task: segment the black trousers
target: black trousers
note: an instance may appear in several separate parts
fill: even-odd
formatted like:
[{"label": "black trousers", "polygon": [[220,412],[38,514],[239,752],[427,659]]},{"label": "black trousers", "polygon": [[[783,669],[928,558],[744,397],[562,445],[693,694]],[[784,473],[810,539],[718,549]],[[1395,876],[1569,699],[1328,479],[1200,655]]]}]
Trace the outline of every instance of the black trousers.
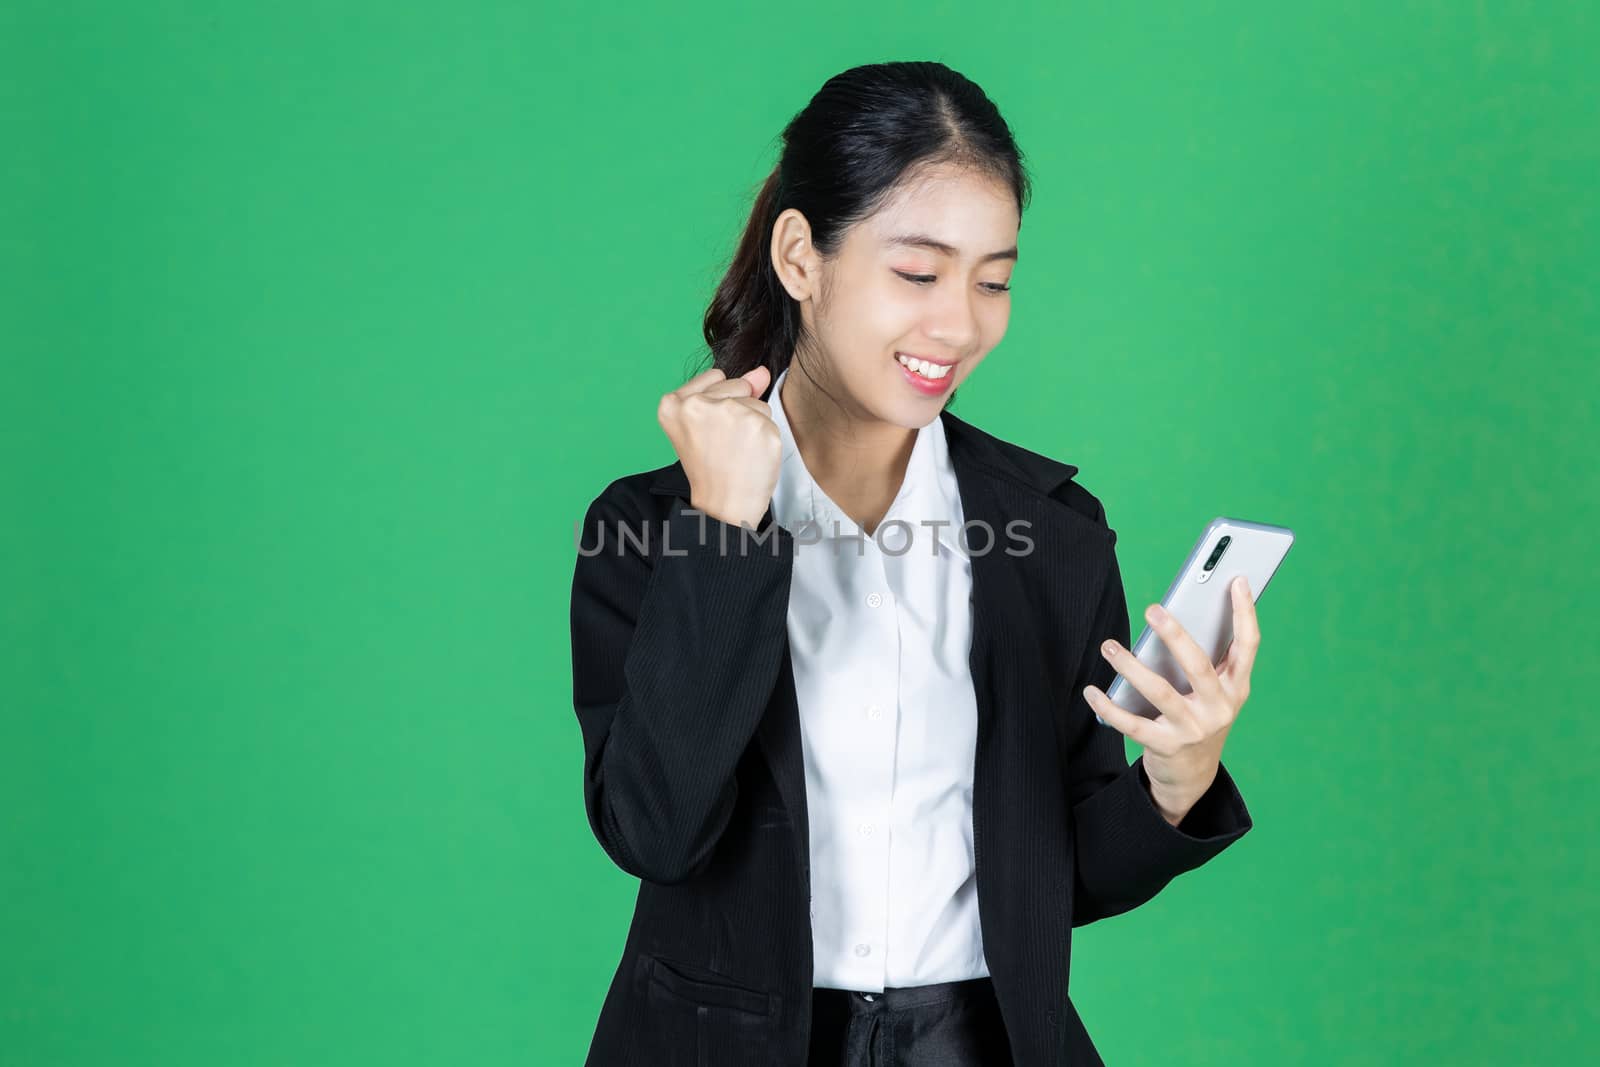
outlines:
[{"label": "black trousers", "polygon": [[990,979],[983,978],[867,993],[825,988],[813,989],[813,1016],[808,1067],[1007,1067],[1012,1063],[1009,1043]]}]

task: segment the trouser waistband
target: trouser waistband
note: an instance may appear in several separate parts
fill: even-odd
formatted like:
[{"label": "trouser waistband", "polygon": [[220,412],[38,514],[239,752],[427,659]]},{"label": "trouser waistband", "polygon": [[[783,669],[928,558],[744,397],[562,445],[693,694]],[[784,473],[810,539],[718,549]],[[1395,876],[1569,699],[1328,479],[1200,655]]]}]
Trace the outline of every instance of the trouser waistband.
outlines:
[{"label": "trouser waistband", "polygon": [[991,979],[986,976],[965,980],[908,987],[888,988],[880,992],[857,991],[818,987],[813,990],[815,996],[839,998],[847,1001],[853,1014],[864,1014],[887,1010],[894,1011],[994,996]]}]

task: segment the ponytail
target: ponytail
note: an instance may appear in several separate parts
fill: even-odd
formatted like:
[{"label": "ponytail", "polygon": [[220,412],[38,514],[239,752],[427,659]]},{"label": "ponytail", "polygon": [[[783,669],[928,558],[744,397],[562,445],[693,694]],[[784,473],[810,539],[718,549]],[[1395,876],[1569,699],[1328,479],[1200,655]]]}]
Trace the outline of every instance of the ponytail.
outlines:
[{"label": "ponytail", "polygon": [[768,367],[773,383],[789,364],[803,326],[796,304],[780,283],[773,268],[770,251],[772,228],[777,215],[782,177],[780,163],[768,176],[756,197],[751,214],[728,269],[718,287],[704,317],[703,332],[715,366],[729,378],[739,377],[760,366]]}]

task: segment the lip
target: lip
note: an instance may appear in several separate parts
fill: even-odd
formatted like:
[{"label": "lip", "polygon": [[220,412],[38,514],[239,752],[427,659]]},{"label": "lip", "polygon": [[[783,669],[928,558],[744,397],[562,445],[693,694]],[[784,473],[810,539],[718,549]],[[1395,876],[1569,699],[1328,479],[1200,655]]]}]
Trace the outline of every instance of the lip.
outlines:
[{"label": "lip", "polygon": [[953,382],[954,375],[953,371],[936,381],[923,378],[902,364],[895,360],[896,366],[906,382],[924,396],[941,396],[949,390]]}]

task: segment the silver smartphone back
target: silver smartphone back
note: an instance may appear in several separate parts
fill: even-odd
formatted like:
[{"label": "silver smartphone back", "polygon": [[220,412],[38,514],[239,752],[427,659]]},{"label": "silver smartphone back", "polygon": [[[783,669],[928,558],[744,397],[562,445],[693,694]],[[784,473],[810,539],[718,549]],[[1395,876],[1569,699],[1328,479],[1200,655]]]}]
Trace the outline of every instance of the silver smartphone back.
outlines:
[{"label": "silver smartphone back", "polygon": [[[1218,516],[1205,529],[1160,602],[1217,665],[1233,640],[1233,613],[1229,583],[1243,573],[1257,602],[1295,540],[1291,528]],[[1137,660],[1172,684],[1179,693],[1188,694],[1193,690],[1182,668],[1155,631],[1146,624],[1132,650]],[[1106,693],[1114,703],[1144,717],[1156,719],[1161,712],[1120,673]]]}]

